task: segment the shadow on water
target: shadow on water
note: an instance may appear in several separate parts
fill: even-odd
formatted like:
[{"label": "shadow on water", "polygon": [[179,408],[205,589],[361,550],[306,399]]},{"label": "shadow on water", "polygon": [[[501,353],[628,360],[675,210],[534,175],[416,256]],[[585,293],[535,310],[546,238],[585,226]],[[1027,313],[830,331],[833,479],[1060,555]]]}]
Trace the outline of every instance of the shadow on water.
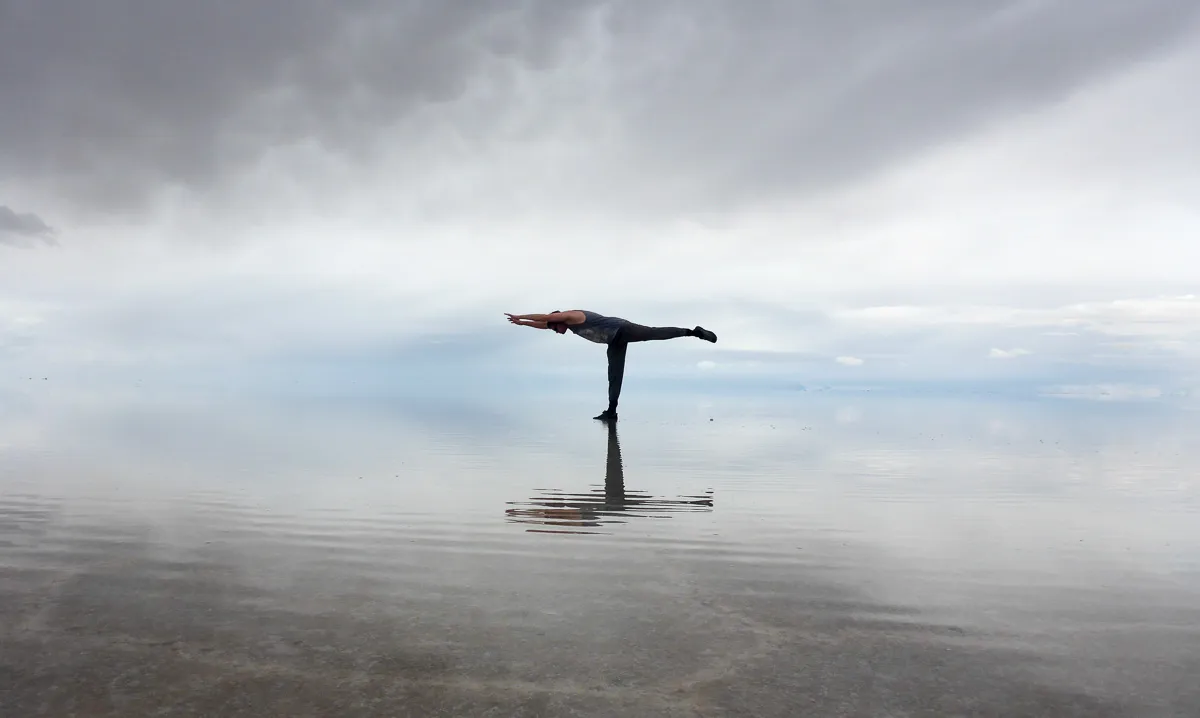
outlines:
[{"label": "shadow on water", "polygon": [[549,490],[524,502],[510,502],[506,514],[510,522],[540,525],[554,528],[529,528],[529,532],[548,533],[601,534],[607,532],[586,530],[616,523],[626,523],[629,518],[670,518],[673,513],[711,511],[713,506],[711,489],[704,495],[679,497],[675,499],[657,498],[645,493],[627,491],[625,484],[624,469],[619,438],[615,423],[607,422],[607,443],[604,485],[584,494]]}]

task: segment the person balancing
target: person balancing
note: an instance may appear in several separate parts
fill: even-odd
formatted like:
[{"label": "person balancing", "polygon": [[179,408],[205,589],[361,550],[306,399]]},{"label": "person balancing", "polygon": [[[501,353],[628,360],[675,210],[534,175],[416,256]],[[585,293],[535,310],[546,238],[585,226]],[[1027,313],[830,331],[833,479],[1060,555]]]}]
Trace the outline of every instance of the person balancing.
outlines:
[{"label": "person balancing", "polygon": [[551,330],[563,335],[568,331],[592,342],[607,345],[609,402],[606,410],[594,418],[603,421],[615,421],[617,417],[617,407],[622,385],[627,348],[629,343],[672,339],[680,337],[695,337],[714,343],[718,340],[716,334],[699,326],[689,329],[677,327],[655,327],[640,325],[619,317],[605,316],[588,310],[572,310],[568,311],[555,311],[548,314],[529,314],[519,315],[504,313],[511,324]]}]

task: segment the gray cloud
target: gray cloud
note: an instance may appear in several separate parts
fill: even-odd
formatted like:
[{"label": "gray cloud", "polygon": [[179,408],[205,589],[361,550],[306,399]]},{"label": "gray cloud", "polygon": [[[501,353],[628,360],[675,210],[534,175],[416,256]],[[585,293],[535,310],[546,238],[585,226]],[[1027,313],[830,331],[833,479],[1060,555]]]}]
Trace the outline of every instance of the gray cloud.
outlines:
[{"label": "gray cloud", "polygon": [[[629,4],[612,27],[625,52],[644,61],[621,64],[619,74],[628,126],[642,129],[633,150],[666,178],[665,187],[703,185],[716,203],[768,193],[815,191],[874,170],[971,130],[983,128],[1063,98],[1081,87],[1171,49],[1195,33],[1200,5],[1190,0],[1152,0],[1132,4],[1123,0],[965,3],[954,0],[926,0],[841,3],[797,2],[737,3],[714,0],[696,3],[677,0],[647,18],[640,4]],[[684,20],[683,7],[696,8],[691,21]]]},{"label": "gray cloud", "polygon": [[342,153],[367,153],[379,132],[417,107],[455,99],[481,72],[484,58],[512,58],[535,66],[552,62],[557,47],[583,2],[532,0],[518,4],[364,0],[250,0],[234,5],[183,0],[0,0],[0,98],[21,111],[0,113],[0,146],[8,171],[42,179],[78,198],[118,205],[139,200],[149,187],[168,182],[201,189],[221,180],[224,173],[247,166],[277,145],[312,137]]},{"label": "gray cloud", "polygon": [[38,240],[47,244],[56,244],[55,231],[43,220],[35,214],[29,213],[18,213],[6,206],[0,204],[0,245],[26,245],[31,240]]},{"label": "gray cloud", "polygon": [[[93,207],[135,207],[165,184],[208,190],[282,144],[308,139],[345,156],[368,159],[384,137],[422,144],[424,128],[459,121],[457,130],[486,145],[507,113],[531,113],[528,103],[546,102],[541,121],[567,123],[596,108],[613,114],[611,139],[594,138],[578,126],[570,140],[596,149],[566,175],[580,191],[602,187],[610,199],[676,209],[784,192],[811,191],[876,169],[960,133],[1062,97],[1077,87],[1172,47],[1192,30],[1200,8],[1193,0],[1118,0],[966,3],[948,0],[874,0],[856,3],[712,0],[534,0],[506,3],[430,0],[246,0],[235,5],[177,0],[0,0],[0,96],[11,110],[0,115],[0,174]],[[520,74],[567,67],[589,83],[573,102],[517,93]],[[471,118],[437,114],[469,90],[491,88],[491,110]],[[406,135],[395,126],[423,110],[435,116]],[[613,186],[614,173],[627,172],[648,179]]]}]

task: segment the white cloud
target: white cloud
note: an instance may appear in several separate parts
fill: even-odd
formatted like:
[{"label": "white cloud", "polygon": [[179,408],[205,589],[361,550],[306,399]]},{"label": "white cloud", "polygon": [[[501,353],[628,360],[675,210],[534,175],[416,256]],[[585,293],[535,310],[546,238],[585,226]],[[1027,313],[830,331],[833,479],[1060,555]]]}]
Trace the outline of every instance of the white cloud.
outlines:
[{"label": "white cloud", "polygon": [[852,356],[839,356],[834,360],[839,364],[846,366],[853,366],[855,367],[864,365],[864,360],[860,358]]},{"label": "white cloud", "polygon": [[1098,384],[1096,385],[1063,385],[1050,387],[1044,390],[1043,394],[1062,398],[1104,401],[1119,401],[1157,399],[1163,395],[1162,389],[1158,386],[1114,384]]},{"label": "white cloud", "polygon": [[1011,359],[1030,354],[1030,352],[1024,349],[1018,348],[1007,350],[996,348],[992,348],[988,354],[989,358],[998,359]]},{"label": "white cloud", "polygon": [[697,367],[702,370],[707,371],[713,370],[717,367],[717,363],[710,360],[702,360],[697,363]]},{"label": "white cloud", "polygon": [[835,422],[842,425],[858,423],[863,419],[863,415],[862,410],[857,407],[851,406],[847,406],[838,408],[835,413]]},{"label": "white cloud", "polygon": [[1135,336],[1187,334],[1200,330],[1200,303],[1193,295],[1175,297],[1131,298],[1100,302],[1085,302],[1060,306],[1029,309],[1011,306],[981,306],[977,305],[879,306],[839,310],[834,313],[837,318],[865,325],[900,327],[933,326],[988,326],[1010,328],[1068,328],[1072,330],[1047,331],[1046,334],[1070,334],[1085,331],[1101,332],[1114,335]]}]

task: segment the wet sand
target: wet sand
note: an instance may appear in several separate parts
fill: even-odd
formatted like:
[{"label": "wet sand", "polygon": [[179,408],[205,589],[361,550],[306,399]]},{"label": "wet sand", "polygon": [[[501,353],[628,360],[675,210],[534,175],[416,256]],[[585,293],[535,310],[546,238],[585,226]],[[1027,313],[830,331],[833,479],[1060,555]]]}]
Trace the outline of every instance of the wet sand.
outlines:
[{"label": "wet sand", "polygon": [[[371,417],[325,417],[348,432],[323,431],[328,453],[302,429],[265,421],[236,452],[215,428],[196,444],[196,412],[188,420],[162,418],[119,440],[110,436],[76,447],[8,448],[0,459],[0,716],[1193,716],[1200,704],[1200,608],[1190,487],[1171,502],[1152,503],[1150,486],[1190,459],[1181,455],[1120,466],[1091,441],[1039,457],[982,448],[961,459],[1003,477],[1016,466],[1091,467],[1090,480],[1142,466],[1141,503],[1111,527],[1125,551],[1118,557],[1102,545],[1108,502],[1099,499],[1083,513],[1047,512],[1050,498],[982,490],[935,512],[955,514],[979,543],[963,561],[941,529],[913,518],[945,498],[928,465],[880,461],[888,441],[859,425],[863,443],[846,443],[830,417],[740,416],[744,436],[825,432],[811,447],[836,442],[872,473],[816,489],[806,467],[834,477],[837,468],[780,444],[708,447],[720,465],[680,451],[709,427],[680,415],[623,423],[618,433],[583,424],[576,456],[527,441],[515,454],[499,450],[513,440],[469,428],[442,440]],[[999,543],[983,527],[1019,523],[1025,543]],[[908,516],[900,533],[885,530],[876,517]],[[180,442],[144,444],[151,428]],[[904,543],[903,536],[930,541],[941,534],[937,549]],[[281,454],[300,455],[291,471]]]}]

